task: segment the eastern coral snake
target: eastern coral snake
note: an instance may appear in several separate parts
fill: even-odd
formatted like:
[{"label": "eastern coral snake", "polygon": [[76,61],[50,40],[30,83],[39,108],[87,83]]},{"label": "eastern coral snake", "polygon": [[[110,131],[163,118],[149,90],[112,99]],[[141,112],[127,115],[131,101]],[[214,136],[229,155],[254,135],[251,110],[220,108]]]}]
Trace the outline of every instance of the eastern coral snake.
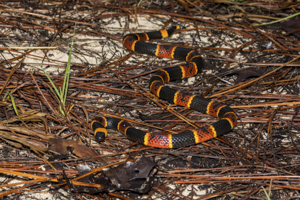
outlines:
[{"label": "eastern coral snake", "polygon": [[148,133],[134,128],[126,121],[110,117],[100,117],[95,119],[91,122],[91,126],[94,131],[95,139],[99,142],[103,141],[107,134],[106,128],[111,128],[116,129],[123,133],[130,140],[149,146],[161,148],[178,148],[188,146],[206,141],[213,138],[226,134],[236,126],[237,121],[237,117],[234,111],[228,106],[209,99],[175,90],[163,85],[170,81],[187,78],[195,75],[201,71],[204,65],[202,57],[194,50],[173,46],[163,45],[159,45],[143,42],[148,40],[165,38],[171,36],[176,30],[181,28],[178,25],[166,30],[155,31],[146,33],[128,34],[123,39],[123,45],[130,50],[138,53],[186,61],[187,64],[159,70],[153,75],[149,83],[150,91],[158,97],[171,103],[190,108],[219,118],[220,120],[210,125],[203,126],[198,129],[192,129],[176,134],[158,134]]}]

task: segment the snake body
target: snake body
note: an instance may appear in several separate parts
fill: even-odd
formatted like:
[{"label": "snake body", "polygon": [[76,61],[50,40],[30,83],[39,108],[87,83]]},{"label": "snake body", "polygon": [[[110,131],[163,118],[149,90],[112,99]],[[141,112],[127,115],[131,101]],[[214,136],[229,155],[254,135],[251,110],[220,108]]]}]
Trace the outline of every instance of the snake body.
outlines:
[{"label": "snake body", "polygon": [[171,36],[177,30],[181,28],[178,26],[174,26],[169,29],[144,33],[130,34],[123,37],[123,44],[127,49],[138,53],[179,60],[183,60],[188,62],[184,65],[161,69],[154,73],[149,83],[150,91],[158,97],[167,101],[172,104],[176,104],[182,106],[219,118],[220,120],[210,125],[203,126],[200,128],[187,130],[177,134],[155,134],[142,131],[133,127],[126,121],[111,117],[98,117],[91,122],[91,126],[94,131],[96,141],[101,142],[107,135],[107,128],[115,129],[120,131],[130,140],[149,146],[161,148],[179,148],[200,143],[225,134],[232,130],[237,125],[237,117],[234,111],[228,106],[207,98],[179,91],[164,85],[168,82],[174,80],[183,79],[195,75],[201,71],[203,67],[203,58],[195,50],[174,46],[152,44],[144,42],[148,40],[165,38]]}]

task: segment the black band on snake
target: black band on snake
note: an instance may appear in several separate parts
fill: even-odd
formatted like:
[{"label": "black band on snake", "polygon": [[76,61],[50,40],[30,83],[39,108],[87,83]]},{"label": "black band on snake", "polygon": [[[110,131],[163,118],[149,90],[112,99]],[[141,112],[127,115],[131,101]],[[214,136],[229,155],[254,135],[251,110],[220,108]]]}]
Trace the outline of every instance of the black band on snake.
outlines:
[{"label": "black band on snake", "polygon": [[153,75],[149,83],[150,91],[158,97],[167,101],[172,104],[175,104],[193,109],[219,118],[220,120],[210,125],[203,126],[198,129],[192,129],[176,134],[155,134],[142,131],[133,127],[126,121],[110,117],[101,117],[94,119],[91,123],[91,127],[94,131],[94,134],[97,142],[102,142],[107,135],[106,127],[118,130],[124,134],[130,140],[149,146],[161,148],[179,148],[200,143],[225,134],[232,130],[237,125],[237,117],[234,111],[228,106],[212,100],[199,96],[186,93],[170,88],[164,84],[170,81],[187,78],[195,75],[201,71],[204,65],[202,57],[194,50],[173,46],[163,45],[159,45],[143,42],[148,40],[165,38],[171,36],[176,30],[181,28],[178,25],[166,30],[155,31],[146,33],[130,34],[126,35],[123,39],[123,45],[130,50],[138,53],[186,61],[187,64],[159,70]]}]

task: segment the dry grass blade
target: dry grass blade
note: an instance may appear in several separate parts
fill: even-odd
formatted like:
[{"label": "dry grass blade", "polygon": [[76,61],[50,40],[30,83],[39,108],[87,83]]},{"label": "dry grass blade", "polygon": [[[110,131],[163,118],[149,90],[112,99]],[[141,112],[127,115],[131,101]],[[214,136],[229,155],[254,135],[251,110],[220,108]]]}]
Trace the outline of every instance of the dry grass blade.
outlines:
[{"label": "dry grass blade", "polygon": [[1,87],[0,94],[1,95],[9,81],[12,76],[20,65],[23,63],[24,59],[24,58],[16,64],[12,69],[3,86]]}]

